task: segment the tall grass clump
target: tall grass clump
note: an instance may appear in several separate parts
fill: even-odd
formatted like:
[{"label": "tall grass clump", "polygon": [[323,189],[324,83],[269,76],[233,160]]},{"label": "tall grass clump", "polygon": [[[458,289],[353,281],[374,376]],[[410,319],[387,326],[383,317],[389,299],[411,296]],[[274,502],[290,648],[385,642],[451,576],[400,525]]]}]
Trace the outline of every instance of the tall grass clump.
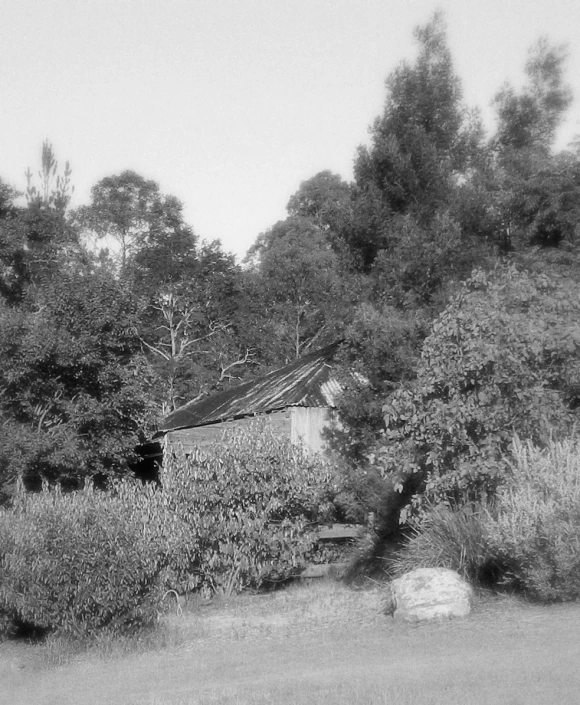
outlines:
[{"label": "tall grass clump", "polygon": [[66,494],[57,487],[45,487],[41,493],[27,493],[20,485],[11,509],[0,510],[0,626],[5,632],[20,627],[78,636],[91,635],[104,628],[118,634],[155,619],[159,585],[157,578],[163,566],[163,552],[158,551],[147,533],[147,513],[131,508],[129,498],[145,490],[127,485],[115,494],[99,492],[88,482],[83,490]]},{"label": "tall grass clump", "polygon": [[416,521],[412,526],[410,535],[399,552],[389,563],[389,571],[395,578],[415,568],[430,567],[442,567],[454,570],[470,581],[486,584],[493,580],[497,570],[495,559],[489,540],[489,531],[488,526],[490,514],[488,508],[477,505],[467,505],[456,509],[445,506],[434,507],[424,515],[421,521]]},{"label": "tall grass clump", "polygon": [[570,439],[557,442],[551,441],[544,450],[515,438],[513,443],[510,481],[499,491],[496,511],[489,521],[489,547],[502,565],[502,584],[527,592],[533,598],[543,601],[575,600],[580,596],[580,439]]}]

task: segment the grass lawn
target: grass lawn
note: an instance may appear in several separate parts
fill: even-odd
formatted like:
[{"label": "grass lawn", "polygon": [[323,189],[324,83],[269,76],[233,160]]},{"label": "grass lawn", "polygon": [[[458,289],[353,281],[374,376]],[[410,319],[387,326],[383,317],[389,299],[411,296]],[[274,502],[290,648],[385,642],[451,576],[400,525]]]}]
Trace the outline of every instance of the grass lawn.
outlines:
[{"label": "grass lawn", "polygon": [[69,649],[58,640],[35,646],[11,642],[0,644],[0,702],[12,705],[56,704],[188,705],[196,703],[233,704],[350,704],[517,705],[580,704],[580,605],[534,606],[509,597],[479,597],[469,618],[429,624],[399,624],[382,614],[382,597],[379,587],[357,592],[333,583],[318,583],[260,596],[242,596],[228,601],[186,606],[183,614],[166,613],[158,630],[137,642],[107,642],[82,652]]}]

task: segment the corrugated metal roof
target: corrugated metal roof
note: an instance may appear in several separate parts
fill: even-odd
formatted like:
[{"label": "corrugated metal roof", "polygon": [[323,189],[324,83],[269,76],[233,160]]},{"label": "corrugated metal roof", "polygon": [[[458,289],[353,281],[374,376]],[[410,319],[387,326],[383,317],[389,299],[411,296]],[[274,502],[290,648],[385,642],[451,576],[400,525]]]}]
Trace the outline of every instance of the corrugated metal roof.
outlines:
[{"label": "corrugated metal roof", "polygon": [[291,406],[334,407],[336,399],[341,390],[340,384],[331,375],[331,363],[340,341],[297,360],[268,374],[229,390],[223,391],[205,399],[187,404],[166,416],[161,422],[158,433],[199,426],[234,418],[276,410]]}]

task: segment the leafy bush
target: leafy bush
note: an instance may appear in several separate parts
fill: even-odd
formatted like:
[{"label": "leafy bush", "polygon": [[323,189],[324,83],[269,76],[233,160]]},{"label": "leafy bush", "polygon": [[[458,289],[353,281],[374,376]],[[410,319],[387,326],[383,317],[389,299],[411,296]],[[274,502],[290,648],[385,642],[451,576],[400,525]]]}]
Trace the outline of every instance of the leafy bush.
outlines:
[{"label": "leafy bush", "polygon": [[281,580],[297,573],[306,563],[316,547],[315,524],[320,520],[326,519],[333,513],[329,497],[331,476],[328,466],[319,458],[308,457],[302,449],[274,436],[267,424],[258,424],[248,431],[234,431],[206,450],[170,459],[162,474],[164,511],[171,517],[174,546],[172,564],[167,585],[180,591],[202,589],[227,594],[249,588],[258,588],[268,581]]},{"label": "leafy bush", "polygon": [[521,272],[510,266],[500,268],[490,276],[478,270],[434,323],[431,333],[424,343],[416,381],[403,386],[393,394],[384,408],[386,432],[374,455],[374,462],[384,476],[417,477],[419,489],[414,498],[413,507],[420,509],[423,503],[470,502],[493,495],[508,473],[507,461],[514,432],[537,443],[546,443],[553,431],[566,436],[574,419],[567,391],[578,382],[580,335],[577,283],[564,277],[550,279],[546,275]]},{"label": "leafy bush", "polygon": [[561,442],[550,442],[543,451],[529,442],[522,442],[516,438],[513,445],[512,479],[500,492],[497,509],[489,522],[489,547],[503,567],[502,584],[522,590],[534,598],[544,601],[573,600],[580,597],[580,440],[565,440]]},{"label": "leafy bush", "polygon": [[145,486],[125,481],[116,482],[109,492],[98,492],[88,483],[83,490],[68,494],[46,486],[40,494],[25,493],[21,483],[11,509],[0,510],[0,633],[18,624],[69,634],[88,635],[104,628],[120,632],[154,619],[162,594],[169,588],[184,592],[198,589],[227,594],[291,576],[303,567],[316,548],[315,522],[330,516],[333,508],[328,500],[330,473],[326,465],[284,440],[275,439],[268,427],[259,425],[247,432],[234,433],[203,452],[171,459],[163,471],[163,487]]},{"label": "leafy bush", "polygon": [[156,549],[147,529],[146,513],[128,508],[128,500],[140,494],[144,496],[147,490],[125,484],[115,496],[96,491],[88,483],[82,491],[66,494],[58,488],[45,487],[40,494],[25,493],[21,486],[15,497],[12,510],[0,510],[0,626],[21,625],[68,634],[90,634],[102,628],[123,631],[154,619],[158,594],[158,576],[163,565],[163,552]]}]

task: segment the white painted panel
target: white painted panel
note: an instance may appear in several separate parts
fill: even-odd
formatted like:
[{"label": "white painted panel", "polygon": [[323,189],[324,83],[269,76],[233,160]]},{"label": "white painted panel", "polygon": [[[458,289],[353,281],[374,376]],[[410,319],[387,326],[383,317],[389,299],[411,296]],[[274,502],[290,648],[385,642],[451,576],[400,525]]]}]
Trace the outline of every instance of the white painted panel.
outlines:
[{"label": "white painted panel", "polygon": [[328,427],[334,414],[330,409],[313,407],[291,407],[291,439],[293,443],[302,442],[310,453],[324,452],[326,445],[322,436],[322,432],[324,428]]}]

